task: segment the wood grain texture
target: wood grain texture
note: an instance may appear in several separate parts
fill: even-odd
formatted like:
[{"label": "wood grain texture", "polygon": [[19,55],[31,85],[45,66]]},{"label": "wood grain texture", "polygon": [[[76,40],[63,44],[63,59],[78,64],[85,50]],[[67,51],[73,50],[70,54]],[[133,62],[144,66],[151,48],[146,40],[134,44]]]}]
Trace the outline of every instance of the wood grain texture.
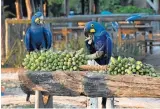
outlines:
[{"label": "wood grain texture", "polygon": [[112,97],[110,96],[121,97],[160,97],[160,92],[159,94],[160,88],[160,78],[155,78],[147,76],[131,75],[123,75],[111,76],[106,74],[102,74],[83,71],[73,71],[75,72],[65,71],[45,72],[35,72],[29,71],[27,72],[19,73],[19,78],[22,84],[26,85],[29,88],[33,90],[37,90],[44,91],[50,95],[59,96],[79,96],[100,97]]}]

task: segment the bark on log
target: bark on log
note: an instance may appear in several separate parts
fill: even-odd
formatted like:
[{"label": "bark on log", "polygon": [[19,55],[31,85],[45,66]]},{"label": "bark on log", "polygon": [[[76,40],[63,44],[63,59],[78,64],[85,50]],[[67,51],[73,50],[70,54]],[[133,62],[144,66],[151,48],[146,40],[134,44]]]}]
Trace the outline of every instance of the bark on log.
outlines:
[{"label": "bark on log", "polygon": [[29,71],[21,72],[20,70],[19,77],[19,78],[22,84],[31,89],[36,90],[45,91],[46,93],[47,94],[55,96],[79,96],[100,97],[109,97],[113,96],[118,97],[153,97],[155,98],[160,97],[160,92],[159,94],[160,86],[160,78],[155,78],[147,76],[131,75],[123,75],[111,76],[106,74],[102,74],[83,71],[73,71],[75,72],[65,71],[45,72],[35,72]]}]

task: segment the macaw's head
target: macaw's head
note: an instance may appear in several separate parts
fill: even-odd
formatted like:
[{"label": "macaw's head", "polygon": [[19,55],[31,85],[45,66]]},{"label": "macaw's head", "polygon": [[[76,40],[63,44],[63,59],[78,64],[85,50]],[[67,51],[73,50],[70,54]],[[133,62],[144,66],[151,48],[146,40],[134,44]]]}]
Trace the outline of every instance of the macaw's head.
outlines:
[{"label": "macaw's head", "polygon": [[31,23],[32,21],[32,25],[42,25],[44,22],[43,17],[43,13],[41,12],[37,12],[32,16]]},{"label": "macaw's head", "polygon": [[93,42],[91,41],[94,40],[94,37],[98,37],[102,31],[106,30],[105,29],[100,23],[93,21],[88,22],[85,26],[84,31],[84,33],[86,37],[86,42],[88,40],[89,43]]}]

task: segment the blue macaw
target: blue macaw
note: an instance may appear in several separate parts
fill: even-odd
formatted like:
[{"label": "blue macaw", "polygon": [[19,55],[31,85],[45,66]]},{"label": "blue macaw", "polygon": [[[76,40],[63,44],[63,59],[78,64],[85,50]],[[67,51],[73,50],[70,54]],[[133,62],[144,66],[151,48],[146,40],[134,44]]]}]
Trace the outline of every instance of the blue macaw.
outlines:
[{"label": "blue macaw", "polygon": [[[52,41],[52,35],[51,31],[44,27],[43,24],[44,23],[43,18],[43,14],[42,12],[39,12],[35,13],[32,17],[31,21],[31,25],[27,30],[25,37],[25,40],[24,40],[27,51],[30,52],[35,50],[48,49],[51,47]],[[27,89],[23,90],[27,92],[24,92],[28,94],[27,95],[26,101],[29,101],[30,95],[31,94],[33,94],[33,91],[26,88]],[[21,88],[24,89],[25,87],[22,86]]]},{"label": "blue macaw", "polygon": [[99,58],[94,60],[99,64],[101,65],[105,65],[109,63],[112,53],[112,46],[113,44],[112,39],[111,37],[102,25],[97,22],[91,21],[89,22],[85,25],[84,31],[86,38],[85,42],[87,47],[87,48],[91,54],[95,53],[97,51],[103,51],[103,55]]},{"label": "blue macaw", "polygon": [[142,17],[140,14],[134,14],[132,15],[126,19],[127,22],[132,23],[136,20]]},{"label": "blue macaw", "polygon": [[[84,31],[86,38],[85,42],[90,54],[93,54],[100,51],[103,52],[103,53],[100,58],[94,60],[99,64],[102,65],[110,64],[109,63],[112,53],[112,46],[113,44],[111,36],[110,36],[102,25],[97,22],[92,21],[88,22],[85,26]],[[102,105],[104,109],[106,106],[106,99],[104,96],[102,99]]]},{"label": "blue macaw", "polygon": [[42,12],[39,12],[35,13],[32,17],[31,21],[31,25],[28,29],[25,36],[25,44],[27,51],[31,52],[30,51],[45,49],[49,49],[51,47],[52,41],[52,35],[51,31],[44,27],[43,24],[44,23],[43,20],[43,14]]}]

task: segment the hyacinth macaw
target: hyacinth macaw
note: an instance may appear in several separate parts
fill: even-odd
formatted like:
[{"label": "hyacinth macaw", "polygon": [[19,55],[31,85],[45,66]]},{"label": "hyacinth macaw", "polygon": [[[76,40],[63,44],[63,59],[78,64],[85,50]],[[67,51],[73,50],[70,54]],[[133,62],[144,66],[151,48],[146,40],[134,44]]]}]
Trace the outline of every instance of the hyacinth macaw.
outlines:
[{"label": "hyacinth macaw", "polygon": [[103,51],[103,55],[99,58],[94,60],[99,64],[101,65],[105,65],[109,63],[110,58],[112,54],[112,39],[111,37],[102,25],[97,22],[91,21],[89,22],[85,25],[84,31],[86,38],[85,42],[88,50],[89,50],[90,54],[92,54],[96,52],[97,51]]},{"label": "hyacinth macaw", "polygon": [[140,14],[134,14],[132,15],[125,20],[129,23],[132,23],[136,20],[142,17]]},{"label": "hyacinth macaw", "polygon": [[25,44],[27,51],[31,52],[30,51],[45,49],[49,49],[51,47],[52,41],[52,35],[51,31],[44,27],[43,24],[44,23],[43,20],[43,14],[42,12],[39,12],[35,13],[32,17],[31,21],[31,25],[28,29],[25,36]]},{"label": "hyacinth macaw", "polygon": [[[88,49],[90,54],[93,54],[97,52],[98,51],[102,51],[103,53],[101,57],[97,59],[94,60],[100,65],[104,65],[109,64],[110,59],[112,54],[112,44],[113,44],[111,36],[110,36],[102,25],[97,22],[91,21],[86,24],[84,29],[84,33],[86,37],[85,44],[86,42],[87,49]],[[102,99],[102,105],[105,109],[106,105],[106,99],[104,96]]]},{"label": "hyacinth macaw", "polygon": [[[27,30],[25,37],[25,45],[28,52],[35,51],[33,50],[49,49],[51,47],[52,41],[52,35],[51,31],[44,27],[43,24],[44,23],[43,18],[43,14],[42,12],[39,12],[35,13],[32,17],[31,21],[31,25]],[[25,90],[24,91],[27,95],[26,101],[29,101],[30,95],[30,94],[34,94],[33,91],[26,88],[22,86],[21,88]]]}]

